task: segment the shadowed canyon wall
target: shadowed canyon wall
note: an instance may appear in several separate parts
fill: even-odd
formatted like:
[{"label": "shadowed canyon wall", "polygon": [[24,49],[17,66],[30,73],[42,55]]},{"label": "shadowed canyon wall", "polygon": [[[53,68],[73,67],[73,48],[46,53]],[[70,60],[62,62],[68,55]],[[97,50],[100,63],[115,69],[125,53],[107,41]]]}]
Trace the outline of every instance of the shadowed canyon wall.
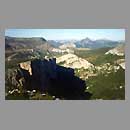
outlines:
[{"label": "shadowed canyon wall", "polygon": [[56,63],[56,59],[47,59],[39,60],[41,59],[36,59],[36,60],[20,63],[18,69],[9,76],[10,77],[8,81],[16,87],[21,86],[25,91],[30,90],[38,90],[42,93],[48,93],[53,96],[53,95],[59,98],[70,99],[89,99],[91,95],[90,93],[86,92],[85,91],[86,88],[85,81],[81,80],[80,78],[75,76],[74,71],[75,70],[71,68],[67,68],[57,65]]}]

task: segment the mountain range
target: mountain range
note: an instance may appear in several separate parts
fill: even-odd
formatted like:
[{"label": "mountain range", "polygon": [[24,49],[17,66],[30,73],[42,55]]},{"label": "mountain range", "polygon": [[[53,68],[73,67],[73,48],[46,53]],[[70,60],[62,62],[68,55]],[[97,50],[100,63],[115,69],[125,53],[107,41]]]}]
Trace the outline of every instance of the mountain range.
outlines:
[{"label": "mountain range", "polygon": [[56,47],[65,46],[67,43],[67,46],[71,47],[71,44],[73,48],[74,46],[74,45],[78,48],[86,48],[95,49],[109,47],[115,47],[119,44],[121,44],[125,42],[123,41],[115,41],[107,39],[105,39],[91,40],[90,38],[86,37],[85,39],[79,40],[53,40],[49,41],[50,43],[51,44]]},{"label": "mountain range", "polygon": [[105,39],[92,40],[89,38],[88,37],[84,39],[80,40],[47,40],[43,38],[39,37],[26,38],[22,38],[8,37],[6,35],[5,40],[5,47],[8,51],[8,49],[14,50],[19,49],[33,49],[31,48],[46,50],[46,49],[59,48],[63,49],[70,48],[86,48],[95,49],[109,47],[115,47],[120,44],[124,43],[124,41],[116,41]]}]

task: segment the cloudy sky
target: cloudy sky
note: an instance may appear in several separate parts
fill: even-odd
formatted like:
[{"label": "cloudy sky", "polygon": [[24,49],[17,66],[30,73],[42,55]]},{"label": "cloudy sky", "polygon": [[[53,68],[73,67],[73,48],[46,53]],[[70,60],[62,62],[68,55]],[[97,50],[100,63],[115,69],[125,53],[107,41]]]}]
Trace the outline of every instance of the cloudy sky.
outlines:
[{"label": "cloudy sky", "polygon": [[5,32],[5,36],[18,37],[42,37],[46,39],[47,40],[63,40],[74,39],[78,40],[83,39],[87,37],[94,40],[95,39],[102,39],[119,40],[125,40],[125,29],[6,29]]}]

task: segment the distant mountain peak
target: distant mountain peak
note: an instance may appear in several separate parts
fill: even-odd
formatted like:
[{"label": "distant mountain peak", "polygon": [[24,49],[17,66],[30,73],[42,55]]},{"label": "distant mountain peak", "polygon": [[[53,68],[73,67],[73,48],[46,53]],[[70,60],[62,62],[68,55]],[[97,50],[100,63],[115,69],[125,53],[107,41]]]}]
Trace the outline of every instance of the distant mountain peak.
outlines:
[{"label": "distant mountain peak", "polygon": [[89,38],[87,37],[82,40],[84,41],[93,41]]}]

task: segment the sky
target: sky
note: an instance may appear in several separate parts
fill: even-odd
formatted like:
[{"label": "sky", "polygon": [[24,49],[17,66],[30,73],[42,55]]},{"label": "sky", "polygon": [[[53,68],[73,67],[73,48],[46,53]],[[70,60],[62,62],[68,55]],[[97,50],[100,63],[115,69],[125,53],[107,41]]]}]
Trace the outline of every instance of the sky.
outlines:
[{"label": "sky", "polygon": [[79,40],[83,39],[87,37],[93,40],[99,39],[103,39],[116,40],[114,41],[119,40],[125,40],[125,29],[6,29],[5,32],[5,36],[16,37],[42,37],[46,39],[47,40],[68,40],[72,39]]}]

